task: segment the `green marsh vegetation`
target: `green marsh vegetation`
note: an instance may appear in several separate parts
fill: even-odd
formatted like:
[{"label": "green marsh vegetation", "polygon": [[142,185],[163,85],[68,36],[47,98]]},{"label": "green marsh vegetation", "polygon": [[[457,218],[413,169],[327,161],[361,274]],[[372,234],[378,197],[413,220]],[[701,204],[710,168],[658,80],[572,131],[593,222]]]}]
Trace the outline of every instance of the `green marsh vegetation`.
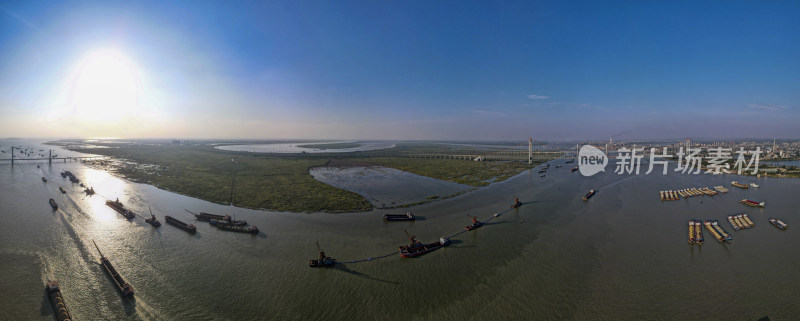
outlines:
[{"label": "green marsh vegetation", "polygon": [[325,184],[314,179],[309,173],[310,168],[321,166],[368,166],[372,165],[389,167],[421,175],[477,187],[504,180],[531,167],[524,161],[491,161],[477,162],[470,160],[413,158],[397,155],[408,151],[426,152],[447,150],[439,145],[399,146],[399,150],[392,150],[372,156],[350,153],[346,155],[272,154],[262,154],[222,151],[205,144],[189,145],[127,143],[105,143],[106,148],[74,149],[76,151],[113,157],[115,161],[98,161],[93,164],[136,182],[148,183],[163,189],[222,204],[228,204],[232,201],[235,206],[293,212],[350,212],[371,210],[374,206],[361,195]]}]

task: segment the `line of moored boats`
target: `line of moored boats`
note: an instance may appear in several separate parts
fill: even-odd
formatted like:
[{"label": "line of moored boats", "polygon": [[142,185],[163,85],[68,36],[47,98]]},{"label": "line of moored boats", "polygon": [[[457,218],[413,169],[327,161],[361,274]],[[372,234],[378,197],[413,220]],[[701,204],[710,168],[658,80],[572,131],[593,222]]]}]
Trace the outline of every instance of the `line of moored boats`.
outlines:
[{"label": "line of moored boats", "polygon": [[[732,236],[724,230],[717,220],[707,220],[703,221],[692,219],[688,223],[688,242],[690,245],[699,244],[703,244],[703,235],[701,225],[702,223],[715,239],[720,242],[728,242],[732,240]],[[750,219],[746,213],[740,213],[742,214],[730,215],[726,217],[734,230],[738,230],[749,229],[755,227],[755,223]],[[782,230],[788,229],[788,225],[776,218],[769,218],[769,222],[776,227]]]}]

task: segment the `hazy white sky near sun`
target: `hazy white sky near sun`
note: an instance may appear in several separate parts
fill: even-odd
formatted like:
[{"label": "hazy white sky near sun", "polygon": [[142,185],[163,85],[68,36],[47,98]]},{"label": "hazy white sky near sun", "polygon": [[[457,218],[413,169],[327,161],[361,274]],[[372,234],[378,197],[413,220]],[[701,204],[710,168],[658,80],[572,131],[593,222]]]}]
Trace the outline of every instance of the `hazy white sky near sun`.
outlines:
[{"label": "hazy white sky near sun", "polygon": [[50,2],[22,1],[0,4],[0,137],[262,138],[525,140],[529,136],[539,139],[727,137],[800,137],[800,41],[800,6],[797,2],[743,3],[695,2],[687,3],[549,2],[459,3],[430,1],[383,3],[369,1],[215,2]]}]

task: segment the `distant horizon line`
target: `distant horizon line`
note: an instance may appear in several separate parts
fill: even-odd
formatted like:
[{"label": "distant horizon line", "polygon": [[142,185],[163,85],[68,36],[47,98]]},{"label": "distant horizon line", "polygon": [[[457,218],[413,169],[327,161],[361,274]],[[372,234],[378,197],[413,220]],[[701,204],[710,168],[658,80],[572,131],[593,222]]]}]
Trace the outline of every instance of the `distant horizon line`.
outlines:
[{"label": "distant horizon line", "polygon": [[[137,138],[103,137],[10,137],[2,137],[0,140],[46,140],[61,141],[80,140],[84,141],[91,140],[143,141],[153,141],[157,140],[170,141],[176,140],[183,141],[208,141],[231,142],[439,142],[456,143],[471,142],[491,143],[524,142],[528,139],[517,140],[509,139],[365,139],[343,138],[184,138],[169,137]],[[754,137],[721,138],[701,137],[694,138],[688,137],[691,141],[704,142],[734,142],[767,140],[784,141],[800,141],[800,138]],[[558,143],[574,142],[593,143],[599,143],[608,142],[608,139],[538,139],[533,138],[533,142]],[[679,142],[684,141],[686,137],[682,138],[647,138],[613,139],[614,142]]]}]

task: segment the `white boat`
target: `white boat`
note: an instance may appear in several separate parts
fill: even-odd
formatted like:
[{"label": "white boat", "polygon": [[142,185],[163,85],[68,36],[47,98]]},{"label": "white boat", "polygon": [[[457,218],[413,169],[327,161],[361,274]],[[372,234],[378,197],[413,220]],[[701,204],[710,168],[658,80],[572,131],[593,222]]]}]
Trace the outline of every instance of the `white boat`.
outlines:
[{"label": "white boat", "polygon": [[753,183],[748,184],[752,187],[757,188],[759,188],[759,185],[758,185],[754,183]]}]

